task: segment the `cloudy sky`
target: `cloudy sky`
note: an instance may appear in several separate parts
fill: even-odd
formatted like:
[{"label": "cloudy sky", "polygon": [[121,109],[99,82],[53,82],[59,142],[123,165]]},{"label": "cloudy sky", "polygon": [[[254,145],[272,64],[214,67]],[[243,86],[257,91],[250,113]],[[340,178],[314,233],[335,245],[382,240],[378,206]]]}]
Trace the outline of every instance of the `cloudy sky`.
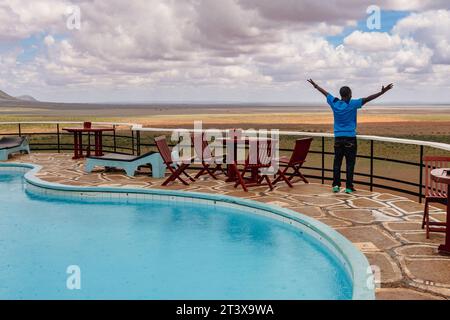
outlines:
[{"label": "cloudy sky", "polygon": [[[309,76],[331,91],[336,92],[342,84],[352,86],[355,96],[364,96],[379,90],[382,84],[394,82],[397,87],[381,100],[385,103],[450,103],[450,0],[405,0],[365,1],[342,0],[330,1],[306,0],[36,0],[0,0],[0,89],[13,95],[30,94],[43,101],[118,102],[182,101],[190,102],[209,101],[264,102],[320,102],[322,98],[305,81]],[[380,29],[369,29],[366,22],[371,16],[366,9],[374,3],[381,9]]]}]

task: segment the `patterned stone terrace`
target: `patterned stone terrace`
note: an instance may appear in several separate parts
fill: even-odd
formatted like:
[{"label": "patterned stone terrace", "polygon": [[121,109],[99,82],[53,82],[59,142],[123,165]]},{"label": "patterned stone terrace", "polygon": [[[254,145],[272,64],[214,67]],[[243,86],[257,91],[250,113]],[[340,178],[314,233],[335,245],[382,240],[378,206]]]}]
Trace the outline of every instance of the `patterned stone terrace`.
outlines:
[{"label": "patterned stone terrace", "polygon": [[[343,193],[333,194],[328,186],[313,183],[309,184],[297,183],[293,189],[280,184],[270,193],[266,187],[252,188],[248,194],[221,179],[216,181],[205,176],[187,187],[177,183],[167,187],[161,187],[162,179],[151,179],[145,169],[134,178],[127,177],[120,169],[106,172],[100,168],[89,174],[85,173],[83,161],[73,161],[70,154],[34,153],[30,155],[16,155],[8,161],[34,163],[44,167],[37,175],[44,180],[69,185],[183,189],[192,192],[217,193],[246,198],[285,207],[312,217],[334,228],[351,241],[366,255],[370,263],[379,267],[381,271],[381,286],[376,293],[378,299],[450,299],[450,257],[438,254],[437,249],[438,245],[444,242],[444,234],[431,234],[430,239],[426,239],[425,233],[421,228],[423,205],[403,197],[386,193],[359,191],[352,195]],[[445,213],[442,209],[432,208],[432,220],[445,221]]]}]

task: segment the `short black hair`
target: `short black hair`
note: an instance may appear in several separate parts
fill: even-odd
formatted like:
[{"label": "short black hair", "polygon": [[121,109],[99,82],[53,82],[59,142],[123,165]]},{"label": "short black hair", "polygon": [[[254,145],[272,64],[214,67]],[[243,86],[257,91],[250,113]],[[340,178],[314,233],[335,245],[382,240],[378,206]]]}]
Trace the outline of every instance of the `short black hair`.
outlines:
[{"label": "short black hair", "polygon": [[342,99],[350,98],[351,97],[351,93],[352,93],[350,88],[347,86],[343,86],[342,88],[341,86],[340,92],[339,90]]}]

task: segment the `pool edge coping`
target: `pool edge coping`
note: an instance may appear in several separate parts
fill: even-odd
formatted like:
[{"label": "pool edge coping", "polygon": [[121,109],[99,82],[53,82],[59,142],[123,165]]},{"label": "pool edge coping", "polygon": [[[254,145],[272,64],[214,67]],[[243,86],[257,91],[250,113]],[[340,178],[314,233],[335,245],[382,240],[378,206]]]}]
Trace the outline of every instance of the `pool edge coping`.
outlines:
[{"label": "pool edge coping", "polygon": [[369,278],[373,277],[370,265],[365,255],[346,238],[331,227],[315,219],[295,211],[274,205],[243,198],[219,194],[212,194],[188,191],[171,190],[155,188],[148,189],[138,188],[72,186],[45,181],[36,176],[36,173],[40,171],[42,166],[36,164],[8,162],[6,163],[0,163],[0,167],[18,167],[29,169],[24,175],[25,182],[37,187],[59,191],[76,192],[119,193],[147,194],[200,199],[234,204],[268,212],[294,221],[303,225],[307,228],[318,234],[332,245],[342,256],[347,261],[352,272],[353,289],[352,300],[375,300],[375,290],[368,288],[369,282]]}]

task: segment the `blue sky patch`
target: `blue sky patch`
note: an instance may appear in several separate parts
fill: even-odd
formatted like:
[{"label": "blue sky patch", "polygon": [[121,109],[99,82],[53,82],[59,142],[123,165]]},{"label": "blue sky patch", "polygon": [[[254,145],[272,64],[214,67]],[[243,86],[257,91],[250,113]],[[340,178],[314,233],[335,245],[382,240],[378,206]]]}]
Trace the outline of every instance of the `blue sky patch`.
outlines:
[{"label": "blue sky patch", "polygon": [[356,30],[363,32],[390,32],[397,22],[411,14],[411,11],[403,11],[381,10],[381,29],[371,30],[367,28],[367,19],[369,15],[364,16],[364,18],[358,21],[356,26],[352,27],[346,27],[342,33],[338,35],[334,36],[326,37],[327,41],[336,46],[341,45],[345,37],[346,37]]},{"label": "blue sky patch", "polygon": [[[17,58],[17,62],[25,63],[34,60],[38,54],[42,51],[44,46],[45,46],[44,42],[44,38],[50,34],[46,33],[40,33],[31,36],[25,39],[21,40],[19,46],[24,50]],[[55,40],[58,41],[67,37],[60,35],[52,35]]]},{"label": "blue sky patch", "polygon": [[39,35],[34,35],[20,41],[20,46],[23,50],[23,52],[17,57],[17,61],[22,63],[25,62],[32,61],[36,56],[40,50],[40,49],[43,44],[42,44],[44,36],[41,34],[37,34]]}]

